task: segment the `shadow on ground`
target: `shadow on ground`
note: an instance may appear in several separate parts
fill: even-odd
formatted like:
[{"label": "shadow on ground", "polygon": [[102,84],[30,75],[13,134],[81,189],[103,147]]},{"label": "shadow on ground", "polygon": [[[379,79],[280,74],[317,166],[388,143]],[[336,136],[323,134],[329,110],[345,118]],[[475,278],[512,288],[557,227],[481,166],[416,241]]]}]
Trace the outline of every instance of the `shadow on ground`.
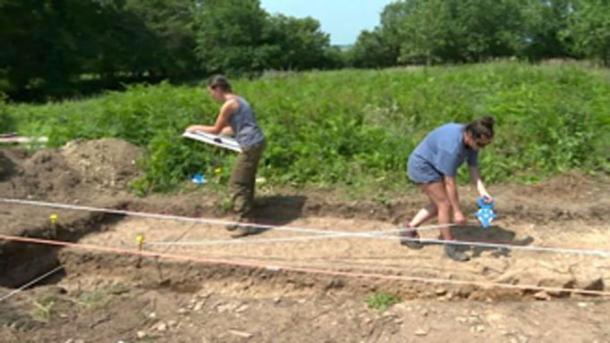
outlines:
[{"label": "shadow on ground", "polygon": [[[456,240],[460,241],[475,242],[486,244],[496,244],[520,246],[526,246],[532,244],[534,239],[530,236],[520,239],[516,239],[516,233],[500,226],[492,226],[488,228],[483,228],[479,226],[470,225],[451,228],[452,234]],[[459,250],[472,252],[472,257],[479,257],[484,251],[491,251],[493,256],[499,257],[502,256],[510,256],[512,249],[501,247],[476,246],[461,246]]]},{"label": "shadow on ground", "polygon": [[291,195],[290,196],[276,195],[274,196],[264,196],[256,199],[255,214],[258,223],[270,225],[285,225],[301,217],[307,197],[299,195],[295,196]]}]

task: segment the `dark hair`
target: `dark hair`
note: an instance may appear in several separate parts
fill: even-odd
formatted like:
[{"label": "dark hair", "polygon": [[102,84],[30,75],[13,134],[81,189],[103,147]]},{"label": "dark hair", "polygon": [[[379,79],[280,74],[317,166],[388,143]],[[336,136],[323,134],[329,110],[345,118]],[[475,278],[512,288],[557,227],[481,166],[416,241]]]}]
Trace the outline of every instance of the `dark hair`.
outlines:
[{"label": "dark hair", "polygon": [[223,75],[215,75],[208,80],[208,87],[213,88],[211,89],[216,89],[218,88],[226,92],[230,92],[231,90],[231,86],[227,78]]},{"label": "dark hair", "polygon": [[470,133],[475,140],[484,139],[492,139],[494,135],[493,127],[495,123],[495,119],[490,116],[485,116],[471,122],[466,126],[465,130]]}]

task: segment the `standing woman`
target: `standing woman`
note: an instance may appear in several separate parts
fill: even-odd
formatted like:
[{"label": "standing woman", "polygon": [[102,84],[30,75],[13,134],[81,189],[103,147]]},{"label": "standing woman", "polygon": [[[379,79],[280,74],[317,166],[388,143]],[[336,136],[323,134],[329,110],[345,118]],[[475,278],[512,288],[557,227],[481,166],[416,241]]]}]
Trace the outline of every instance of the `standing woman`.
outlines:
[{"label": "standing woman", "polygon": [[[233,92],[227,78],[221,75],[216,75],[209,80],[207,90],[210,95],[216,100],[223,103],[214,125],[210,126],[202,125],[193,125],[187,128],[187,131],[201,131],[212,134],[229,134],[234,136],[242,151],[238,156],[232,171],[229,183],[230,187],[233,209],[237,216],[236,221],[251,221],[255,190],[255,181],[258,164],[266,145],[264,134],[256,121],[254,112],[247,101]],[[239,228],[239,232],[232,237],[238,237],[257,232],[256,228],[230,225],[226,229],[233,231]]]},{"label": "standing woman", "polygon": [[[465,224],[467,220],[460,208],[456,177],[458,167],[466,160],[469,166],[471,182],[476,185],[479,194],[489,202],[494,200],[487,191],[481,179],[478,167],[478,151],[492,142],[494,134],[493,128],[495,121],[492,117],[487,116],[476,120],[466,125],[453,123],[446,124],[435,129],[426,136],[409,156],[407,167],[407,173],[410,179],[416,183],[429,198],[430,203],[419,211],[405,226],[413,229],[436,216],[439,224],[450,224],[452,216],[454,222],[458,224]],[[448,241],[445,245],[445,252],[447,256],[456,261],[469,261],[468,255],[456,249],[456,245],[449,244],[453,239],[449,227],[442,227],[440,231],[443,240]],[[417,239],[419,235],[416,230],[402,232],[402,236],[410,240],[401,240],[401,244],[413,249],[419,249],[423,246]]]}]

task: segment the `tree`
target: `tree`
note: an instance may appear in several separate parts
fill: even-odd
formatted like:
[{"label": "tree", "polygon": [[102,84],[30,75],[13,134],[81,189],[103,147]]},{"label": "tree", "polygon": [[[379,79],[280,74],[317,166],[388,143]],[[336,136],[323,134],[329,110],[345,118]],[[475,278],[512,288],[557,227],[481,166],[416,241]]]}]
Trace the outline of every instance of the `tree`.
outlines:
[{"label": "tree", "polygon": [[[533,21],[531,25],[525,25],[525,17],[531,18],[547,9],[549,17],[554,13],[564,13],[569,0],[406,0],[402,0],[387,5],[381,15],[381,25],[372,31],[362,31],[351,54],[355,66],[382,66],[402,64],[458,63],[484,61],[491,58],[521,55],[531,42],[539,43],[538,36],[545,41],[561,28],[561,18],[550,24],[548,29],[541,27],[541,18],[535,18],[538,22]],[[556,47],[555,43],[549,41],[548,45],[557,48],[557,52],[548,53],[562,55],[561,49]],[[536,33],[529,33],[527,28],[536,29]]]},{"label": "tree", "polygon": [[4,42],[0,54],[0,69],[4,69],[5,76],[8,80],[8,86],[6,91],[15,91],[40,87],[45,87],[50,91],[60,91],[67,87],[68,83],[73,76],[79,73],[79,59],[76,53],[79,47],[77,37],[66,27],[66,23],[73,21],[74,17],[69,12],[74,9],[80,9],[85,6],[76,1],[62,0],[55,1],[33,0],[3,0],[0,4],[0,41]]},{"label": "tree", "polygon": [[358,37],[355,45],[351,48],[349,60],[351,65],[358,68],[378,68],[396,65],[397,61],[397,54],[394,49],[388,38],[381,29],[377,28],[372,31],[362,31]]},{"label": "tree", "polygon": [[319,22],[311,17],[303,18],[295,18],[282,15],[270,16],[265,26],[265,31],[264,38],[266,46],[275,47],[267,56],[268,59],[267,68],[279,69],[300,70],[315,68],[319,68],[328,64],[329,60],[327,54],[327,50],[330,46],[329,36],[321,31]]},{"label": "tree", "polygon": [[410,7],[409,10],[404,11],[405,17],[402,24],[398,29],[401,37],[400,53],[397,60],[402,63],[429,64],[437,62],[441,62],[445,60],[442,51],[447,49],[447,45],[451,43],[451,33],[449,29],[452,24],[449,9],[449,5],[443,0],[417,0],[406,2],[406,5]]},{"label": "tree", "polygon": [[150,73],[168,77],[183,77],[198,73],[200,69],[197,65],[195,50],[196,45],[194,23],[194,12],[198,2],[193,0],[126,0],[125,10],[132,13],[144,23],[146,30],[154,39],[155,47],[151,50],[141,51],[150,57],[148,69]]},{"label": "tree", "polygon": [[396,65],[400,54],[400,48],[403,43],[402,29],[405,19],[413,9],[414,1],[407,1],[405,2],[394,2],[387,5],[383,10],[380,17],[380,25],[371,31],[362,31],[358,37],[356,42],[350,52],[350,61],[353,66],[358,67],[386,67]]},{"label": "tree", "polygon": [[523,15],[525,35],[525,45],[520,54],[527,57],[532,60],[539,60],[545,58],[550,58],[571,56],[568,43],[562,40],[561,33],[567,30],[568,22],[568,18],[573,9],[573,0],[539,0],[527,2],[523,9]]},{"label": "tree", "polygon": [[337,51],[330,49],[329,36],[321,31],[319,22],[312,18],[297,18],[280,15],[271,16],[261,8],[258,0],[207,0],[196,11],[197,24],[196,33],[197,40],[196,55],[202,66],[209,72],[220,72],[232,74],[239,74],[249,72],[258,72],[268,69],[286,69],[301,70],[333,66],[337,61]]},{"label": "tree", "polygon": [[401,33],[404,38],[399,59],[400,61],[420,63],[424,61],[428,64],[436,62],[473,62],[485,60],[494,57],[514,56],[523,45],[522,20],[520,8],[522,0],[418,0],[410,2],[412,9],[404,20]]},{"label": "tree", "polygon": [[330,48],[328,35],[322,32],[318,21],[311,18],[300,19],[283,16],[270,17],[260,6],[259,0],[0,0],[0,40],[3,44],[0,50],[0,90],[23,99],[31,99],[36,96],[62,96],[76,94],[87,88],[93,90],[103,87],[115,87],[121,82],[149,80],[156,81],[166,78],[179,79],[212,72],[243,73],[273,68],[280,69],[296,69],[327,68],[341,64],[339,50]]},{"label": "tree", "polygon": [[196,39],[197,43],[196,50],[197,57],[203,68],[209,72],[240,73],[265,69],[265,59],[270,52],[268,47],[263,47],[263,34],[268,14],[261,8],[258,0],[207,0],[199,7],[195,15],[196,19]]},{"label": "tree", "polygon": [[7,92],[30,94],[40,92],[47,95],[57,96],[71,92],[76,92],[75,85],[83,74],[102,75],[108,79],[112,79],[119,73],[125,75],[137,74],[149,69],[154,61],[148,54],[157,49],[155,37],[138,17],[124,9],[125,3],[120,0],[92,1],[72,0],[3,0],[0,4],[0,39],[5,44],[0,54],[0,62],[9,84]]},{"label": "tree", "polygon": [[569,41],[572,51],[585,57],[598,60],[605,66],[610,66],[610,1],[606,0],[580,0],[575,3],[575,8],[569,17],[567,30],[563,32],[564,40]]}]

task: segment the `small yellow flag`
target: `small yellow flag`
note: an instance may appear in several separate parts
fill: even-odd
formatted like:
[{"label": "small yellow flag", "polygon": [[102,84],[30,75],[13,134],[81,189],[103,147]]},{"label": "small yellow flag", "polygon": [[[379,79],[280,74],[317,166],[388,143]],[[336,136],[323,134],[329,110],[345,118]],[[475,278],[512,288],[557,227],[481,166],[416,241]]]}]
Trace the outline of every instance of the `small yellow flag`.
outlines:
[{"label": "small yellow flag", "polygon": [[144,235],[142,234],[137,234],[136,239],[136,243],[139,245],[137,246],[142,246],[144,242]]},{"label": "small yellow flag", "polygon": [[51,224],[56,224],[58,219],[58,215],[56,214],[51,214],[49,217]]}]

